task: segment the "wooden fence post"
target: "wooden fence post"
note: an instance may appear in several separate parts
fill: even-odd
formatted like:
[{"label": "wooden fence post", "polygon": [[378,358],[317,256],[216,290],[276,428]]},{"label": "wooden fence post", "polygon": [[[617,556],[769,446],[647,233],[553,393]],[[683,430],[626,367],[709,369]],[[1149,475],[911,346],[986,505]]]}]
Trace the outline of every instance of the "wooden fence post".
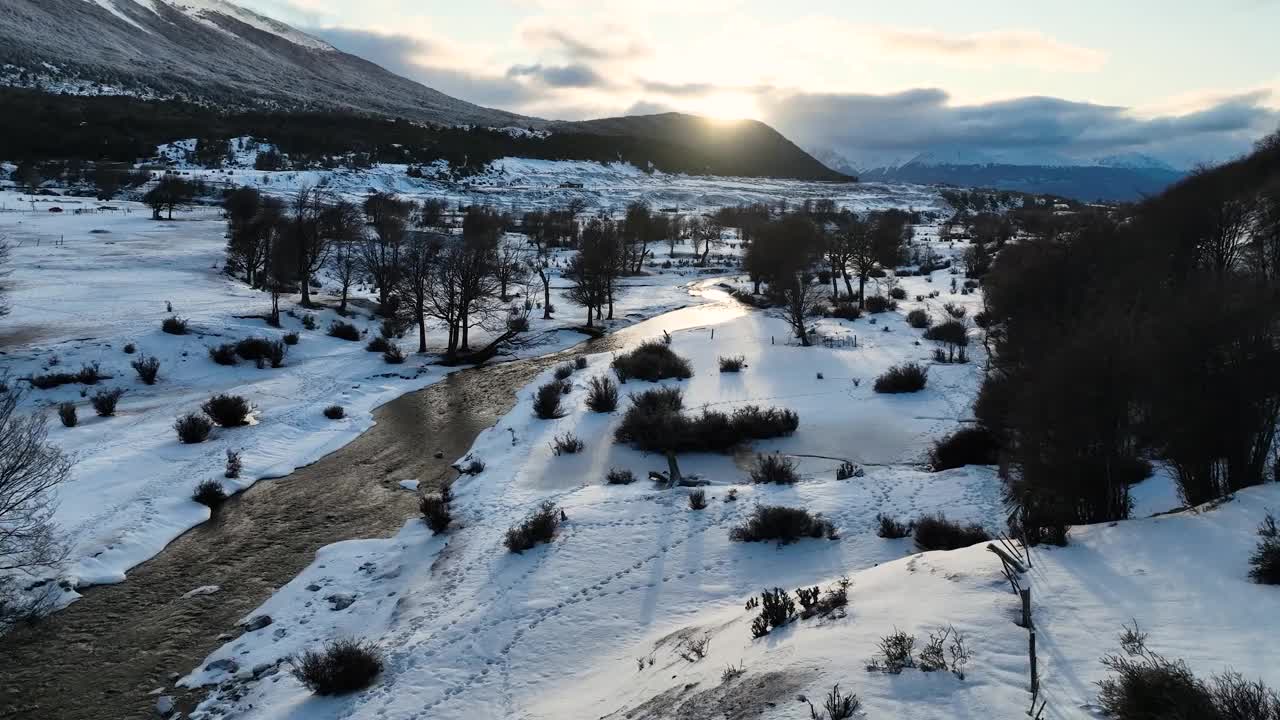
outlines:
[{"label": "wooden fence post", "polygon": [[1029,587],[1020,589],[1019,593],[1022,601],[1022,626],[1030,630],[1034,629],[1033,628],[1031,598],[1031,589]]},{"label": "wooden fence post", "polygon": [[1034,697],[1038,696],[1038,674],[1036,650],[1036,634],[1033,629],[1029,634],[1029,650],[1031,683],[1031,691]]}]

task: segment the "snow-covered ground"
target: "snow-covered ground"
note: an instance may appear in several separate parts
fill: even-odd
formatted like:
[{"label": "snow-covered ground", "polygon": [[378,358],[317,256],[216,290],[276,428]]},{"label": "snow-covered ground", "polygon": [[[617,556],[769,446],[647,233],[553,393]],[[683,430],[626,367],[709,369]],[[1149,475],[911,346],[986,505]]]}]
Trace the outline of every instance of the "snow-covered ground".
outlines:
[{"label": "snow-covered ground", "polygon": [[257,171],[249,167],[207,169],[179,164],[177,171],[189,179],[201,179],[216,187],[256,186],[266,192],[289,193],[303,187],[317,187],[358,198],[374,190],[410,196],[444,197],[452,202],[488,204],[518,212],[564,206],[572,197],[586,201],[588,214],[600,210],[619,211],[632,201],[646,201],[655,209],[669,208],[684,212],[701,212],[740,204],[762,202],[775,206],[784,198],[794,207],[805,200],[832,199],[857,212],[894,208],[941,212],[947,207],[935,188],[898,184],[809,182],[760,178],[741,178],[647,173],[627,163],[604,164],[586,161],[557,161],[505,158],[493,162],[484,172],[458,182],[433,177],[413,178],[405,165],[377,165],[367,170]]},{"label": "snow-covered ground", "polygon": [[[229,491],[243,489],[259,479],[281,476],[338,448],[371,426],[374,407],[441,378],[445,371],[412,354],[404,365],[390,366],[363,345],[328,337],[325,332],[336,313],[316,310],[317,330],[303,329],[302,310],[283,318],[283,329],[270,328],[259,318],[269,307],[269,298],[222,274],[225,223],[214,208],[179,212],[173,222],[153,222],[146,207],[126,202],[99,203],[72,198],[38,198],[34,213],[25,196],[0,192],[0,232],[13,246],[9,316],[0,319],[3,372],[15,379],[97,363],[108,377],[95,386],[71,385],[29,392],[26,402],[51,414],[50,438],[78,459],[71,480],[59,488],[56,520],[66,532],[71,553],[64,577],[73,584],[122,582],[128,569],[154,555],[177,535],[208,518],[208,509],[190,500],[192,490],[201,480],[221,478],[226,449],[241,450],[245,469],[239,480],[222,480]],[[620,327],[655,314],[702,301],[684,289],[696,272],[677,269],[627,281],[612,326]],[[178,415],[195,410],[211,395],[223,392],[243,395],[256,407],[253,426],[215,430],[209,443],[180,445],[171,426]],[[226,368],[210,361],[207,348],[251,336],[278,339],[290,331],[302,334],[281,369],[258,369],[250,362]],[[584,320],[559,289],[552,292],[558,319],[546,322],[534,311],[530,331],[540,342],[522,351],[526,355],[556,351],[583,341],[582,334],[561,330]],[[97,418],[86,396],[111,387],[125,390],[115,417]],[[161,360],[159,384],[147,387],[138,380],[130,362],[144,354]],[[63,428],[52,411],[63,401],[77,403],[79,426]],[[159,323],[173,314],[190,320],[190,335],[163,334]],[[373,336],[379,325],[366,310],[349,319]],[[324,418],[321,410],[331,404],[345,405],[348,417],[337,422]],[[406,353],[417,348],[416,332],[400,342]],[[444,337],[432,328],[428,344],[441,347]],[[136,345],[135,355],[123,352],[126,344]]]}]

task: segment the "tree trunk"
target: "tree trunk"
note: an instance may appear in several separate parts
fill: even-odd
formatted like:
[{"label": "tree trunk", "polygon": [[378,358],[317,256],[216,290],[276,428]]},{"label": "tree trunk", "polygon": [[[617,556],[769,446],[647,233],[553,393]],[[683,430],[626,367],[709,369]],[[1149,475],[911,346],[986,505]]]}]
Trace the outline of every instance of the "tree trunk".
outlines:
[{"label": "tree trunk", "polygon": [[666,457],[668,464],[669,485],[673,487],[679,485],[683,478],[679,468],[677,458],[674,452],[667,452]]},{"label": "tree trunk", "polygon": [[591,328],[593,327],[593,309],[591,306],[587,306],[587,322],[586,327]]},{"label": "tree trunk", "polygon": [[849,297],[852,298],[853,294],[851,283],[850,276],[847,271],[842,269],[842,276],[844,280],[846,286],[846,290]]},{"label": "tree trunk", "polygon": [[426,340],[425,317],[425,313],[420,310],[417,314],[419,333],[419,353],[426,353],[427,349]]},{"label": "tree trunk", "polygon": [[545,272],[545,269],[539,267],[539,274],[543,283],[544,293],[544,310],[543,319],[552,319],[549,284],[549,279]]},{"label": "tree trunk", "polygon": [[865,309],[865,288],[866,276],[859,274],[859,309]]},{"label": "tree trunk", "polygon": [[837,277],[838,273],[836,263],[832,262],[831,267],[831,279],[833,292],[832,296],[834,300],[838,300],[838,290]]}]

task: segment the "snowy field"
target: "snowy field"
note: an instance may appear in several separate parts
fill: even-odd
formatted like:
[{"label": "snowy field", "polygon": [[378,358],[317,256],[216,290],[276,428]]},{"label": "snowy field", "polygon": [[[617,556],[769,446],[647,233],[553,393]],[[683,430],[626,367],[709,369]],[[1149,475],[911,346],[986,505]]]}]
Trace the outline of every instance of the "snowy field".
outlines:
[{"label": "snowy field", "polygon": [[[146,207],[125,201],[104,204],[114,210],[77,213],[103,204],[68,198],[40,198],[33,213],[24,196],[0,192],[0,233],[14,246],[8,300],[14,311],[0,320],[3,371],[13,380],[97,363],[107,377],[95,386],[68,385],[28,393],[27,402],[50,413],[50,438],[78,459],[72,479],[59,489],[56,520],[67,533],[71,554],[64,576],[70,585],[122,582],[128,569],[158,553],[172,538],[209,517],[209,510],[190,499],[196,483],[221,477],[226,449],[242,451],[245,472],[239,480],[223,480],[229,491],[243,489],[259,479],[281,476],[347,443],[372,425],[372,410],[388,400],[441,379],[446,371],[413,354],[404,365],[391,366],[359,344],[328,337],[325,332],[336,312],[316,310],[317,330],[303,329],[301,310],[283,318],[283,328],[270,328],[259,318],[269,310],[269,297],[222,274],[225,223],[215,209],[199,208],[177,214],[174,221],[152,221]],[[620,327],[667,310],[701,302],[683,287],[697,277],[677,270],[628,280],[611,326]],[[175,419],[221,391],[245,396],[256,407],[253,426],[215,430],[209,443],[180,445],[171,426]],[[249,361],[232,368],[217,365],[207,356],[209,347],[253,336],[275,340],[289,332],[301,333],[283,368],[259,370]],[[538,343],[520,352],[530,355],[556,351],[583,341],[583,335],[561,329],[583,323],[583,315],[563,297],[562,283],[553,279],[553,303],[563,310],[550,322],[534,311],[530,330]],[[115,417],[97,418],[86,396],[111,387],[125,390]],[[142,385],[129,363],[143,354],[161,360],[159,384]],[[174,314],[190,320],[191,332],[181,337],[161,332],[160,321]],[[53,411],[64,400],[77,403],[79,426],[63,428]],[[373,337],[378,323],[366,310],[349,319]],[[323,418],[322,409],[333,404],[345,405],[347,417],[336,422]],[[400,342],[406,353],[417,348],[416,331]],[[445,337],[430,328],[429,346],[441,347]],[[135,355],[123,352],[126,344],[136,345]],[[290,309],[297,298],[288,297],[282,307]],[[47,212],[55,204],[65,212]]]},{"label": "snowy field", "polygon": [[483,173],[458,181],[429,177],[413,178],[405,165],[378,165],[366,170],[264,172],[252,170],[252,155],[243,158],[250,168],[206,169],[178,165],[185,178],[203,180],[215,187],[255,186],[268,193],[289,193],[303,187],[320,187],[358,200],[374,190],[406,196],[442,197],[458,204],[487,204],[517,212],[562,207],[574,197],[585,201],[588,213],[602,211],[621,212],[629,202],[644,201],[655,209],[672,209],[683,213],[708,211],[721,207],[760,202],[775,205],[784,198],[794,207],[805,200],[832,199],[856,212],[896,208],[938,212],[949,209],[934,188],[899,184],[809,182],[760,178],[740,178],[647,173],[627,163],[604,164],[584,161],[554,161],[508,158],[495,161]]}]

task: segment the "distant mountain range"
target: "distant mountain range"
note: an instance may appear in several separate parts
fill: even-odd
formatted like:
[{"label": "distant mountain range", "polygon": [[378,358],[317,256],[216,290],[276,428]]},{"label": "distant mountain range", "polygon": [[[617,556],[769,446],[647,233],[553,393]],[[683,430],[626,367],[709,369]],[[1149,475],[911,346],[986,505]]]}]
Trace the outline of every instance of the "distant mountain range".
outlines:
[{"label": "distant mountain range", "polygon": [[838,152],[830,150],[814,150],[813,154],[832,168],[870,182],[898,182],[983,187],[1058,195],[1082,200],[1129,201],[1156,194],[1184,177],[1185,173],[1153,157],[1134,152],[1089,159],[1059,157],[1041,153],[1029,154],[991,154],[969,149],[950,149],[908,154],[901,158],[878,157],[860,166]]},{"label": "distant mountain range", "polygon": [[[626,159],[639,165],[688,172],[847,181],[762,122],[746,121],[725,125],[694,116],[672,114],[576,122],[556,122],[479,106],[449,96],[335,48],[288,25],[247,10],[227,0],[1,0],[0,5],[0,85],[72,96],[125,96],[151,102],[181,102],[219,113],[278,111],[340,112],[397,118],[430,125],[550,131],[555,149],[575,146],[563,136],[589,136],[590,154],[569,159]],[[511,133],[511,149],[528,152],[530,143],[546,134]],[[485,153],[500,151],[489,138]],[[93,112],[93,107],[81,106],[71,110]]]}]

